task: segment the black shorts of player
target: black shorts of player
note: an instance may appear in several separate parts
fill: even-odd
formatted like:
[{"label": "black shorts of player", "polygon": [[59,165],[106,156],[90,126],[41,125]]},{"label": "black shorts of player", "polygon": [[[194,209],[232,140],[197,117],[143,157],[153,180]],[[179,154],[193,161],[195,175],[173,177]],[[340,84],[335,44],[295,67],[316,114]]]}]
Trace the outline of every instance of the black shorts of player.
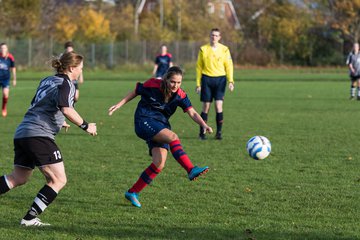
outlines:
[{"label": "black shorts of player", "polygon": [[76,90],[80,89],[79,88],[79,85],[77,80],[74,80],[72,81],[74,85]]},{"label": "black shorts of player", "polygon": [[350,75],[350,78],[352,82],[354,82],[358,80],[360,80],[360,75],[354,75],[356,76]]},{"label": "black shorts of player", "polygon": [[26,138],[14,139],[14,150],[15,154],[14,161],[14,166],[19,166],[31,169],[35,169],[35,166],[39,167],[52,164],[58,163],[63,161],[63,159],[60,150],[52,139],[45,137],[30,137]]},{"label": "black shorts of player", "polygon": [[226,76],[215,77],[211,77],[206,75],[202,75],[201,82],[201,94],[200,98],[201,102],[212,102],[213,98],[216,102],[216,100],[223,100],[224,98],[226,86]]}]

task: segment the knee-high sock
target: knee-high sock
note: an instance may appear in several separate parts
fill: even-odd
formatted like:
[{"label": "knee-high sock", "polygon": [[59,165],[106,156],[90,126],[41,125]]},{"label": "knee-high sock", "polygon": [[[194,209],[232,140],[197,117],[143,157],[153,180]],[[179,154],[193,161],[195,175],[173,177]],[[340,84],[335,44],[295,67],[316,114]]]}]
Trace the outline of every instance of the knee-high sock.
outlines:
[{"label": "knee-high sock", "polygon": [[223,112],[219,113],[216,113],[216,119],[217,129],[217,133],[221,133],[222,129],[223,121]]},{"label": "knee-high sock", "polygon": [[[207,122],[208,118],[208,114],[203,112],[202,111],[200,115],[204,121]],[[203,129],[200,125],[200,135],[203,135],[204,133],[204,127]]]},{"label": "knee-high sock", "polygon": [[8,101],[8,97],[4,97],[3,95],[2,104],[2,109],[3,111],[6,107]]},{"label": "knee-high sock", "polygon": [[57,192],[53,190],[50,186],[46,185],[38,192],[38,193],[30,209],[24,217],[25,220],[30,220],[35,218],[43,212],[54,200],[58,194]]},{"label": "knee-high sock", "polygon": [[185,170],[189,173],[194,167],[191,161],[188,156],[184,151],[180,142],[180,140],[174,140],[176,141],[172,141],[169,145],[170,145],[170,149],[173,156]]},{"label": "knee-high sock", "polygon": [[150,184],[153,179],[162,171],[159,169],[152,163],[149,167],[145,169],[143,173],[142,173],[137,181],[129,190],[129,192],[134,192],[138,193],[139,192],[149,184]]},{"label": "knee-high sock", "polygon": [[7,179],[5,175],[3,176],[1,176],[0,179],[0,195],[5,193],[9,191],[11,188],[10,184],[9,184]]}]

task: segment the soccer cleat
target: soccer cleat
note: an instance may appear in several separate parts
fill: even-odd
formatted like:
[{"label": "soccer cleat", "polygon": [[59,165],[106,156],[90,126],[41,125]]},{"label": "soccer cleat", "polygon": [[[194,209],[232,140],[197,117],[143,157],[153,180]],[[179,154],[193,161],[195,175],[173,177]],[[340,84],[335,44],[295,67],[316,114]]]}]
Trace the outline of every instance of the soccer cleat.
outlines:
[{"label": "soccer cleat", "polygon": [[136,192],[131,193],[127,191],[125,194],[125,198],[131,202],[133,206],[140,208],[141,208],[141,203],[139,202],[139,198],[138,193],[134,193]]},{"label": "soccer cleat", "polygon": [[5,117],[7,116],[7,109],[5,108],[6,109],[2,109],[2,116]]},{"label": "soccer cleat", "polygon": [[202,140],[207,140],[207,139],[205,134],[199,134],[199,139]]},{"label": "soccer cleat", "polygon": [[220,140],[222,140],[222,134],[221,133],[217,133],[215,137],[215,139]]},{"label": "soccer cleat", "polygon": [[20,223],[22,227],[23,226],[27,226],[25,227],[32,226],[40,227],[44,226],[48,226],[52,225],[48,223],[43,223],[39,218],[35,218],[31,220],[28,220],[22,219]]},{"label": "soccer cleat", "polygon": [[199,176],[204,174],[208,172],[209,168],[208,166],[202,167],[203,168],[196,166],[190,171],[191,172],[187,175],[189,176],[189,180],[192,181],[197,180],[197,179]]}]

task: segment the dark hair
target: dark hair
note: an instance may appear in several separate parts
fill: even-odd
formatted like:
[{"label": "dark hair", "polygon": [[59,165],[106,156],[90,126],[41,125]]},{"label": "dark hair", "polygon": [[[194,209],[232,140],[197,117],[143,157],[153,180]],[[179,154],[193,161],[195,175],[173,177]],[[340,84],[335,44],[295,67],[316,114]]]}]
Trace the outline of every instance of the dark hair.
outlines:
[{"label": "dark hair", "polygon": [[53,68],[54,68],[57,73],[63,73],[71,67],[76,67],[80,65],[84,58],[83,56],[74,52],[68,52],[63,54],[59,57],[53,58],[51,63]]},{"label": "dark hair", "polygon": [[0,42],[0,47],[4,45],[8,45],[4,42],[2,42],[1,44]]},{"label": "dark hair", "polygon": [[170,89],[170,79],[175,75],[179,75],[183,76],[183,72],[181,68],[177,66],[174,66],[170,67],[164,75],[163,74],[161,88],[164,93],[166,99],[170,97],[172,93]]},{"label": "dark hair", "polygon": [[64,48],[65,49],[69,47],[74,47],[73,43],[71,41],[67,41],[66,43],[65,41]]},{"label": "dark hair", "polygon": [[221,32],[219,28],[213,28],[212,27],[211,32],[215,31],[220,33],[221,35]]}]

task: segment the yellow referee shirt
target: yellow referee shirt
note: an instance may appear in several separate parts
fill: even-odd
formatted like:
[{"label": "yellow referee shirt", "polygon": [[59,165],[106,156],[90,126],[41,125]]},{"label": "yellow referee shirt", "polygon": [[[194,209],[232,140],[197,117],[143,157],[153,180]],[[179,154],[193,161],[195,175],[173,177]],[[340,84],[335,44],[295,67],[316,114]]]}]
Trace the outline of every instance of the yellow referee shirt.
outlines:
[{"label": "yellow referee shirt", "polygon": [[210,44],[203,45],[199,51],[197,62],[197,66],[196,71],[197,69],[196,83],[197,87],[201,87],[201,75],[203,74],[211,77],[226,76],[228,83],[234,83],[233,74],[233,64],[230,52],[228,47],[222,44],[218,43],[215,49],[212,48]]}]

